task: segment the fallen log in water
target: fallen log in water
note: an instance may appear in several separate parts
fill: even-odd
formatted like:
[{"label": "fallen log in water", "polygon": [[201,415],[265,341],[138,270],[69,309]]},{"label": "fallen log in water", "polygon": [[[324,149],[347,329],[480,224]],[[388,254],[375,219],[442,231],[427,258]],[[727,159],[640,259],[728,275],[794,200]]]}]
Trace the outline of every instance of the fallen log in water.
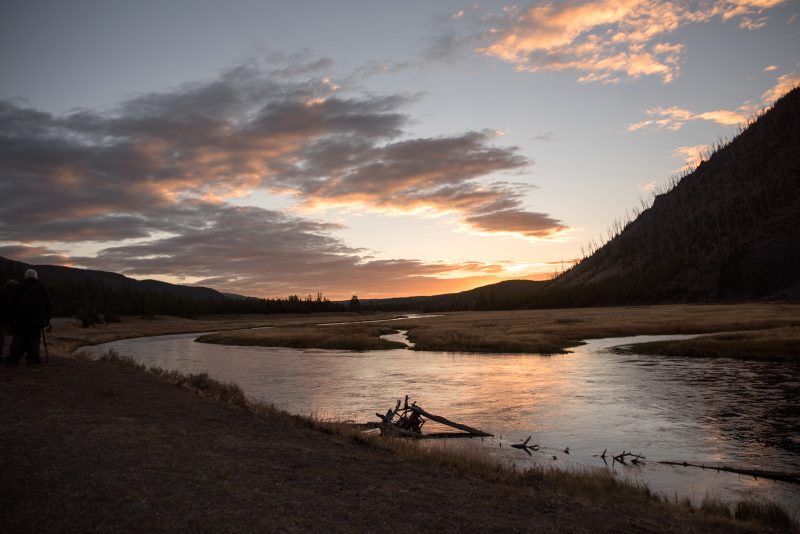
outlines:
[{"label": "fallen log in water", "polygon": [[[494,435],[463,424],[455,422],[443,417],[430,413],[413,403],[409,405],[408,401],[409,397],[405,395],[405,402],[401,408],[401,400],[397,400],[396,406],[392,409],[387,410],[386,414],[375,413],[382,421],[378,424],[382,434],[397,434],[418,439],[436,439],[460,437],[490,437]],[[462,433],[442,432],[422,435],[421,429],[427,420],[432,420],[449,427],[464,431]],[[400,416],[396,421],[395,416]]]},{"label": "fallen log in water", "polygon": [[[646,457],[642,455],[636,454],[624,451],[620,454],[616,456],[612,455],[613,460],[622,464],[626,465],[626,458],[632,458],[631,463],[638,465],[642,460],[646,459]],[[605,460],[604,456],[601,457]],[[604,453],[605,456],[605,450]]]},{"label": "fallen log in water", "polygon": [[413,412],[444,425],[461,430],[478,437],[493,437],[493,434],[487,433],[469,426],[457,423],[449,420],[443,417],[431,414],[420,407],[413,404],[410,408]]},{"label": "fallen log in water", "polygon": [[421,434],[419,439],[442,439],[463,438],[467,438],[480,437],[469,433],[463,432],[434,432],[436,433]]},{"label": "fallen log in water", "polygon": [[795,484],[800,484],[800,473],[794,473],[775,471],[758,470],[737,468],[728,466],[710,466],[686,462],[664,461],[660,461],[659,464],[707,469],[719,471],[746,475],[754,477],[787,482]]}]

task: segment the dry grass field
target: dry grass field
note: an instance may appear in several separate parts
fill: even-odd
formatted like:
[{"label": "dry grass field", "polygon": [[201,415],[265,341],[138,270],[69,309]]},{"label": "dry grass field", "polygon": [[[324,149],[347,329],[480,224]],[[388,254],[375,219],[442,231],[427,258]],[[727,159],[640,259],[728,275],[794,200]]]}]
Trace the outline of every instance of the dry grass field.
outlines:
[{"label": "dry grass field", "polygon": [[279,326],[271,328],[251,330],[240,330],[205,335],[198,338],[197,342],[220,344],[252,346],[278,346],[296,348],[312,348],[354,350],[374,350],[400,348],[406,347],[403,343],[388,341],[380,338],[381,335],[396,333],[395,329],[386,327],[362,324],[319,326],[311,325]]},{"label": "dry grass field", "polygon": [[[747,303],[728,305],[669,305],[649,306],[478,312],[462,312],[449,314],[443,317],[393,322],[393,327],[409,330],[409,339],[416,344],[416,349],[454,351],[562,353],[586,339],[651,334],[697,334],[723,332],[738,332],[800,326],[800,305],[780,303]],[[734,341],[731,350],[736,350]]]}]

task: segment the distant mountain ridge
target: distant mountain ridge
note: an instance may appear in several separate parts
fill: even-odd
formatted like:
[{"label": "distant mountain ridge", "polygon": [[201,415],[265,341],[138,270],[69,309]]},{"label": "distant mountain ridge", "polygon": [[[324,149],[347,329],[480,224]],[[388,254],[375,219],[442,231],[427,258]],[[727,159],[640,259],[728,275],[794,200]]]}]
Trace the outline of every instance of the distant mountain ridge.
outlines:
[{"label": "distant mountain ridge", "polygon": [[152,280],[136,280],[117,273],[50,265],[32,265],[0,257],[0,281],[22,278],[26,269],[34,268],[54,298],[54,316],[77,316],[87,325],[123,315],[140,315],[144,317],[152,317],[156,315],[173,315],[190,318],[212,314],[341,312],[347,309],[345,305],[332,302],[320,295],[301,298],[294,294],[283,298],[264,299],[222,292],[206,287],[181,285]]},{"label": "distant mountain ridge", "polygon": [[178,285],[150,279],[144,280],[136,280],[117,273],[52,265],[33,265],[0,257],[0,269],[3,279],[15,278],[20,279],[26,269],[31,268],[36,270],[40,278],[50,284],[57,284],[66,283],[77,284],[89,282],[102,284],[111,289],[130,289],[167,294],[173,296],[196,300],[226,300],[226,295],[208,287]]}]

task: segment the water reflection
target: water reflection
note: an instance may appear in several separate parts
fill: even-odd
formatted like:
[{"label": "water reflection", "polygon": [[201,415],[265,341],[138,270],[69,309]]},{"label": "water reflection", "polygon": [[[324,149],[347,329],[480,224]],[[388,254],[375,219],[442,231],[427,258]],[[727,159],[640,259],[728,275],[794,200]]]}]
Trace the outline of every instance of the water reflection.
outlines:
[{"label": "water reflection", "polygon": [[[735,466],[757,469],[800,472],[800,368],[765,362],[619,355],[608,350],[611,346],[665,338],[656,336],[594,340],[566,355],[473,354],[404,350],[357,352],[326,350],[220,346],[192,342],[199,333],[124,340],[87,349],[97,355],[111,347],[143,363],[186,372],[206,371],[215,378],[239,383],[249,396],[270,402],[291,412],[335,419],[373,420],[375,411],[384,411],[406,393],[428,410],[494,433],[497,438],[465,443],[463,439],[443,446],[489,446],[492,457],[524,466],[529,462],[576,468],[604,465],[596,456],[606,449],[610,452],[632,451],[648,457],[646,466],[611,467],[626,476],[645,481],[651,488],[668,496],[687,496],[699,503],[706,493],[732,500],[750,492],[783,502],[790,511],[800,509],[800,488],[787,483],[758,480],[746,476],[657,464],[658,459]],[[524,440],[528,435],[543,448],[530,457],[505,445]]]}]

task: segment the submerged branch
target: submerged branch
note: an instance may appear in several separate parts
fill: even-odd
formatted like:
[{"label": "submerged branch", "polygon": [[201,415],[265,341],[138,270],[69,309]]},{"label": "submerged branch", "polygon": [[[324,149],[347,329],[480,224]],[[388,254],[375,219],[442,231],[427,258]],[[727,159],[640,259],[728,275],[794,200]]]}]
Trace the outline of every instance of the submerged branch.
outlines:
[{"label": "submerged branch", "polygon": [[693,467],[746,475],[754,477],[787,482],[795,484],[800,484],[800,473],[793,473],[778,471],[773,471],[746,469],[724,466],[710,466],[686,462],[664,461],[660,461],[658,464],[688,467]]}]

